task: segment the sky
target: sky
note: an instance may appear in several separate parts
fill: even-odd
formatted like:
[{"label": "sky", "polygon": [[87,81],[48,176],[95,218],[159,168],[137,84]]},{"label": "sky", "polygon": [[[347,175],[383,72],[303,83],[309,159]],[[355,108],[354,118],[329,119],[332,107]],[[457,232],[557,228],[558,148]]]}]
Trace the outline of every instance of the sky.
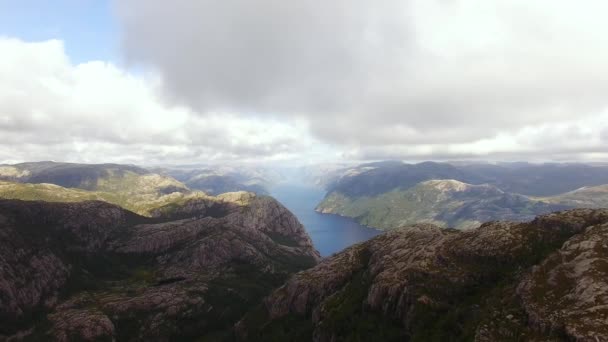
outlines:
[{"label": "sky", "polygon": [[608,10],[606,1],[476,0],[296,0],[292,1],[268,0],[100,0],[16,1],[0,0],[0,163],[40,160],[150,164],[172,164],[245,161],[299,163],[395,159],[406,160],[608,161],[608,21],[603,19]]}]

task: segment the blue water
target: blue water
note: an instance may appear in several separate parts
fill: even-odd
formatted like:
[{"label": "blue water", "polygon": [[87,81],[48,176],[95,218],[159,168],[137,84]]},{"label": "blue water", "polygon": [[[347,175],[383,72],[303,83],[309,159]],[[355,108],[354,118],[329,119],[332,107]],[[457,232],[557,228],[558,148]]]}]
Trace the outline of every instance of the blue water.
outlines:
[{"label": "blue water", "polygon": [[307,185],[292,183],[282,183],[271,189],[271,195],[279,201],[293,213],[305,227],[315,246],[322,256],[328,256],[356,243],[365,241],[379,234],[380,231],[363,226],[357,223],[351,219],[335,215],[316,213],[314,209],[324,196],[324,191],[320,189]]}]

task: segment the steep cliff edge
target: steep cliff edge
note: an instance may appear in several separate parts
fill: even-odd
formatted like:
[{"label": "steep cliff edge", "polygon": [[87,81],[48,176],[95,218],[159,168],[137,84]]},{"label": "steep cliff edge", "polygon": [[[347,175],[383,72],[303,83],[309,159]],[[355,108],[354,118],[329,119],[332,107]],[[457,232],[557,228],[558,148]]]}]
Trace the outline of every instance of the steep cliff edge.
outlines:
[{"label": "steep cliff edge", "polygon": [[348,341],[352,340],[405,341],[448,341],[465,340],[488,341],[608,341],[608,298],[607,293],[608,261],[608,210],[592,210],[578,209],[539,217],[528,223],[492,222],[473,230],[463,231],[444,229],[428,224],[403,228],[383,234],[367,242],[352,247],[322,262],[314,268],[296,274],[289,281],[266,298],[263,303],[237,324],[236,329],[242,339],[280,341],[291,336],[291,341]]},{"label": "steep cliff edge", "polygon": [[273,288],[281,284],[292,273],[315,265],[320,258],[303,228],[290,212],[273,199],[245,193],[238,193],[212,199],[196,199],[179,206],[174,204],[156,213],[155,218],[142,217],[113,205],[101,202],[61,203],[29,202],[10,200],[0,200],[0,340],[12,337],[16,340],[158,340],[207,338],[224,339],[235,322]]}]

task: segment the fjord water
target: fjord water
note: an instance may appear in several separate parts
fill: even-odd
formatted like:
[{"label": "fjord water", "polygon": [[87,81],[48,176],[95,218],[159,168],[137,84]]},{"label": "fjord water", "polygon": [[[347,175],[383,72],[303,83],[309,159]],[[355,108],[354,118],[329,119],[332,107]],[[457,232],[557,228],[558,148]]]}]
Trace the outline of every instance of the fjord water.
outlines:
[{"label": "fjord water", "polygon": [[325,192],[321,189],[304,184],[296,183],[281,183],[271,189],[271,195],[279,201],[293,213],[305,227],[319,253],[324,257],[340,251],[347,247],[359,242],[365,241],[379,234],[380,231],[363,226],[359,224],[352,219],[329,214],[323,214],[313,211],[317,204],[323,199]]}]

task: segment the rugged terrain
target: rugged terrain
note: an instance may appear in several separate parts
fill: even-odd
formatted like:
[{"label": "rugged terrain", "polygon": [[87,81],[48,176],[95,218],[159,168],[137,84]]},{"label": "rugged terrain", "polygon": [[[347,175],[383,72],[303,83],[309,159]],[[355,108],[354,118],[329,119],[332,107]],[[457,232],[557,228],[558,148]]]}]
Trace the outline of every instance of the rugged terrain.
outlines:
[{"label": "rugged terrain", "polygon": [[428,224],[406,227],[383,234],[367,242],[354,246],[323,261],[314,268],[298,273],[264,300],[262,304],[237,324],[238,335],[244,340],[283,341],[598,341],[608,341],[608,210],[576,209],[539,217],[528,223],[498,222],[487,223],[476,229],[464,231],[444,229]]},{"label": "rugged terrain", "polygon": [[390,229],[419,222],[433,223],[444,227],[471,228],[490,220],[526,221],[537,215],[568,208],[595,208],[606,207],[607,201],[608,167],[580,164],[544,164],[510,163],[491,164],[441,163],[428,162],[416,164],[407,164],[396,161],[363,164],[355,167],[346,168],[331,174],[332,181],[326,183],[327,195],[317,208],[319,212],[351,217],[363,224],[380,229]]},{"label": "rugged terrain", "polygon": [[82,340],[113,341],[149,340],[160,341],[198,339],[212,341],[230,338],[232,325],[274,287],[279,286],[292,273],[315,265],[320,258],[303,228],[292,214],[272,198],[242,192],[226,194],[215,198],[193,199],[179,205],[174,203],[156,210],[149,219],[104,202],[56,203],[0,200],[0,340],[50,340],[65,341]]}]

